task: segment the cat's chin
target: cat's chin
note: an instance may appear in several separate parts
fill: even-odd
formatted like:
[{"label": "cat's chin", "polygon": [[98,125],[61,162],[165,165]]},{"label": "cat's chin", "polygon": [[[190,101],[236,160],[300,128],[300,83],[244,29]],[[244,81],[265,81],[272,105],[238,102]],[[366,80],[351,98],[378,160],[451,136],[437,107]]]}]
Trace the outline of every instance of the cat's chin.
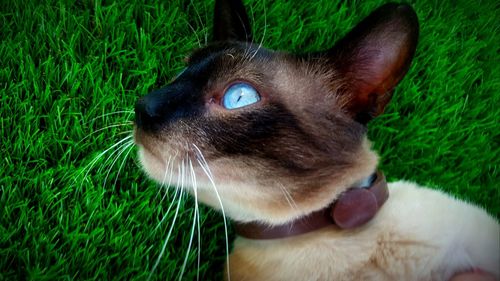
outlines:
[{"label": "cat's chin", "polygon": [[138,145],[138,152],[139,160],[143,170],[145,171],[148,176],[154,180],[159,183],[163,183],[165,176],[165,171],[167,170],[166,163],[161,159],[157,158],[154,154],[141,145]]}]

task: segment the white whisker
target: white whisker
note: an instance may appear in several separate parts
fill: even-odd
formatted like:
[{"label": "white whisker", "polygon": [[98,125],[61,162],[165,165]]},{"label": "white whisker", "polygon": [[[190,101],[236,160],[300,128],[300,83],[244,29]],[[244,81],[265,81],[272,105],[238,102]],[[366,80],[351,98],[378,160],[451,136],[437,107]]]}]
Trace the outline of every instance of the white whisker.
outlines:
[{"label": "white whisker", "polygon": [[[162,190],[163,189],[168,189],[166,188],[165,187],[165,183],[167,176],[169,167],[171,163],[172,157],[171,155],[170,155],[167,161],[167,163],[165,167],[165,171],[164,176],[160,184],[160,188],[159,188],[157,193],[153,200],[154,201],[158,197]],[[167,192],[168,191],[165,191],[165,195]]]},{"label": "white whisker", "polygon": [[127,152],[123,158],[123,159],[118,169],[117,174],[115,180],[113,184],[113,186],[116,186],[120,173],[125,163],[128,158],[128,156],[133,149],[134,148],[134,144],[132,141],[131,143],[128,147],[128,151]]},{"label": "white whisker", "polygon": [[[195,205],[194,215],[192,225],[188,247],[184,261],[181,270],[179,277],[179,280],[181,280],[185,270],[189,256],[189,254],[191,249],[194,236],[195,227],[199,221],[199,213],[197,201],[197,190],[195,184],[195,179],[193,175],[192,166],[191,164],[191,183],[193,186],[194,193],[195,199],[196,204]],[[199,241],[199,233],[198,234],[198,243]],[[185,165],[183,160],[183,166]],[[198,230],[199,232],[199,227],[198,226]],[[190,159],[185,159],[188,160]]]},{"label": "white whisker", "polygon": [[[166,186],[167,188],[172,185],[173,170],[174,162],[172,162],[172,165],[170,167],[170,171],[169,175],[168,184]],[[161,200],[160,201],[160,205],[163,202],[166,197],[167,193],[168,190],[166,189],[164,194]],[[178,151],[176,151],[173,157],[173,161],[175,161],[176,157],[177,157]],[[177,189],[177,186],[176,187]]]},{"label": "white whisker", "polygon": [[[177,198],[177,194],[178,194],[180,189],[182,189],[182,187],[175,186],[175,191],[174,196],[171,201],[167,210],[161,220],[158,224],[153,231],[154,232],[158,231],[157,230],[161,225],[164,221],[168,215],[174,203]],[[169,182],[169,186],[171,181],[172,176],[172,172],[170,173]],[[180,175],[180,169],[178,165],[178,180]],[[162,200],[161,199],[160,203],[163,201],[163,197]],[[172,169],[171,171],[173,171],[173,168]],[[173,165],[171,166],[173,167]],[[167,192],[166,190],[165,192]]]},{"label": "white whisker", "polygon": [[109,151],[120,145],[124,142],[131,139],[134,136],[130,135],[129,135],[111,146],[96,156],[90,163],[85,166],[81,172],[76,175],[76,178],[80,177],[83,172],[86,172],[83,177],[83,178],[81,182],[80,189],[82,188],[84,180],[87,178],[88,174],[99,160]]},{"label": "white whisker", "polygon": [[150,280],[159,263],[161,259],[164,254],[165,250],[171,235],[178,215],[181,204],[183,192],[182,188],[180,194],[179,198],[180,197],[178,201],[177,206],[172,223],[170,227],[166,238],[164,241],[162,248],[158,257],[147,279],[148,280]]},{"label": "white whisker", "polygon": [[226,280],[230,281],[229,256],[229,250],[228,233],[227,222],[225,213],[221,198],[218,191],[214,181],[213,176],[211,172],[207,162],[200,149],[193,143],[194,144],[192,144],[195,149],[195,150],[197,157],[196,159],[202,169],[207,176],[215,192],[219,205],[220,205],[223,218],[225,234],[226,246],[226,251],[227,271],[227,275],[228,279]]},{"label": "white whisker", "polygon": [[156,232],[158,229],[163,223],[166,218],[170,212],[171,209],[174,205],[175,201],[179,199],[177,197],[181,188],[177,187],[175,187],[175,190],[174,195],[165,213],[162,218],[158,224],[153,230],[153,232]]},{"label": "white whisker", "polygon": [[259,44],[259,45],[257,49],[249,59],[250,62],[253,58],[254,58],[257,53],[261,48],[266,35],[267,29],[267,16],[265,0],[263,5],[264,7],[264,30],[263,35]]},{"label": "white whisker", "polygon": [[114,135],[114,136],[126,134],[128,135],[132,135],[133,131],[134,130],[129,130],[125,131],[112,134]]},{"label": "white whisker", "polygon": [[103,161],[103,165],[102,165],[98,168],[97,173],[100,174],[102,173],[104,169],[108,167],[108,163],[113,162],[114,159],[116,159],[116,155],[118,154],[131,144],[132,140],[128,140],[127,142],[123,143],[119,146],[117,147],[109,154],[107,156]]},{"label": "white whisker", "polygon": [[129,142],[124,144],[123,148],[119,151],[109,167],[108,171],[106,174],[103,184],[103,188],[107,187],[106,186],[107,180],[115,164],[119,159],[122,154],[129,148],[133,146],[135,144],[131,141]]},{"label": "white whisker", "polygon": [[197,40],[198,46],[201,48],[202,47],[200,39],[196,31],[190,23],[186,20],[184,21],[186,22],[188,26],[191,30],[195,36]]},{"label": "white whisker", "polygon": [[195,207],[197,211],[197,233],[198,243],[197,250],[198,248],[197,265],[197,280],[199,280],[200,261],[201,249],[201,245],[200,216],[199,203],[198,205],[197,185],[196,176],[191,159],[189,159],[189,163],[192,177],[194,193],[195,195]]},{"label": "white whisker", "polygon": [[277,185],[281,188],[280,189],[284,195],[285,198],[289,205],[293,210],[297,210],[297,206],[296,203],[291,195],[287,189],[280,183]]},{"label": "white whisker", "polygon": [[[245,61],[249,61],[250,50],[254,43],[254,38],[255,37],[251,36],[251,41],[246,44],[247,46],[244,51],[243,56],[243,60]],[[244,24],[243,26],[245,34],[249,34],[249,32],[246,28]],[[253,14],[254,14],[252,9],[252,21],[255,22]]]},{"label": "white whisker", "polygon": [[134,111],[130,110],[123,110],[121,111],[117,111],[103,114],[92,119],[84,123],[85,124],[91,123],[92,122],[98,119],[104,118],[104,117],[117,114],[127,113],[126,116],[130,116],[130,115],[134,114]]},{"label": "white whisker", "polygon": [[[129,125],[133,125],[133,123],[131,120],[130,122],[122,123],[116,123],[102,128],[98,129],[87,135],[75,144],[77,145],[79,144],[90,137],[101,131],[106,130],[112,128],[119,127],[123,127]],[[128,132],[133,132],[130,130],[128,130]]]},{"label": "white whisker", "polygon": [[206,45],[208,42],[208,32],[204,23],[197,9],[192,0],[191,0],[191,4],[195,12],[196,13],[202,27],[202,29],[204,32],[204,37],[205,41],[204,44]]}]

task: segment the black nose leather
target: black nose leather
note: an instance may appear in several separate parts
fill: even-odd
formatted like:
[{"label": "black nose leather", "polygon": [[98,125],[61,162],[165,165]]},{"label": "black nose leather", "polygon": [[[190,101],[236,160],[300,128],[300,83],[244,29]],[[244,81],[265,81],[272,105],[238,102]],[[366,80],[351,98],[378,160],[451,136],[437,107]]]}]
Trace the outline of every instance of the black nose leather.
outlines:
[{"label": "black nose leather", "polygon": [[167,125],[180,118],[188,117],[193,115],[200,111],[201,103],[198,101],[201,99],[192,85],[176,83],[155,91],[139,99],[135,106],[135,122],[137,127],[145,131],[156,131],[167,126]]},{"label": "black nose leather", "polygon": [[149,131],[153,130],[160,125],[162,117],[162,110],[168,103],[167,97],[168,95],[167,91],[157,90],[143,97],[138,100],[135,106],[135,120],[136,126],[144,130]]}]

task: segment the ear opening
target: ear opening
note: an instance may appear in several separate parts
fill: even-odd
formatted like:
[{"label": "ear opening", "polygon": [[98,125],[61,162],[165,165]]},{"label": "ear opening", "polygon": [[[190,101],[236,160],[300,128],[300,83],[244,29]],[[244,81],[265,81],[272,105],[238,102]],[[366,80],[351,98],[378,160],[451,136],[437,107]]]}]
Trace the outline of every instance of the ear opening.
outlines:
[{"label": "ear opening", "polygon": [[419,30],[418,20],[415,12],[409,5],[389,3],[378,8],[362,21],[334,46],[327,54],[334,67],[344,79],[345,83],[342,93],[347,95],[346,100],[347,112],[360,122],[365,123],[384,112],[387,103],[390,101],[394,87],[398,84],[407,72],[413,58],[417,45]]},{"label": "ear opening", "polygon": [[213,41],[235,41],[252,42],[252,35],[251,28],[245,8],[241,0],[215,0],[214,18],[213,21],[214,22],[213,33]]}]

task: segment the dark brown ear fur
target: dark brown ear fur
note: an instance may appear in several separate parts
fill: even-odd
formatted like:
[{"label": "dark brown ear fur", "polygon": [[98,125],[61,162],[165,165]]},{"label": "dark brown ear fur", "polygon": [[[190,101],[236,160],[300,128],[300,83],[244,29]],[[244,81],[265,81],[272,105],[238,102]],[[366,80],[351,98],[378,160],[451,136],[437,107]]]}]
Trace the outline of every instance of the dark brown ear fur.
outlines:
[{"label": "dark brown ear fur", "polygon": [[213,41],[234,41],[251,42],[252,40],[251,28],[245,8],[243,4],[240,0],[216,0],[214,12],[214,20]]},{"label": "dark brown ear fur", "polygon": [[383,112],[392,95],[392,91],[407,72],[415,52],[418,40],[419,28],[418,20],[414,11],[409,5],[390,3],[378,8],[362,21],[330,50],[325,53],[335,69],[345,79],[345,85],[341,91],[346,100],[347,112],[358,121],[365,123]]}]

